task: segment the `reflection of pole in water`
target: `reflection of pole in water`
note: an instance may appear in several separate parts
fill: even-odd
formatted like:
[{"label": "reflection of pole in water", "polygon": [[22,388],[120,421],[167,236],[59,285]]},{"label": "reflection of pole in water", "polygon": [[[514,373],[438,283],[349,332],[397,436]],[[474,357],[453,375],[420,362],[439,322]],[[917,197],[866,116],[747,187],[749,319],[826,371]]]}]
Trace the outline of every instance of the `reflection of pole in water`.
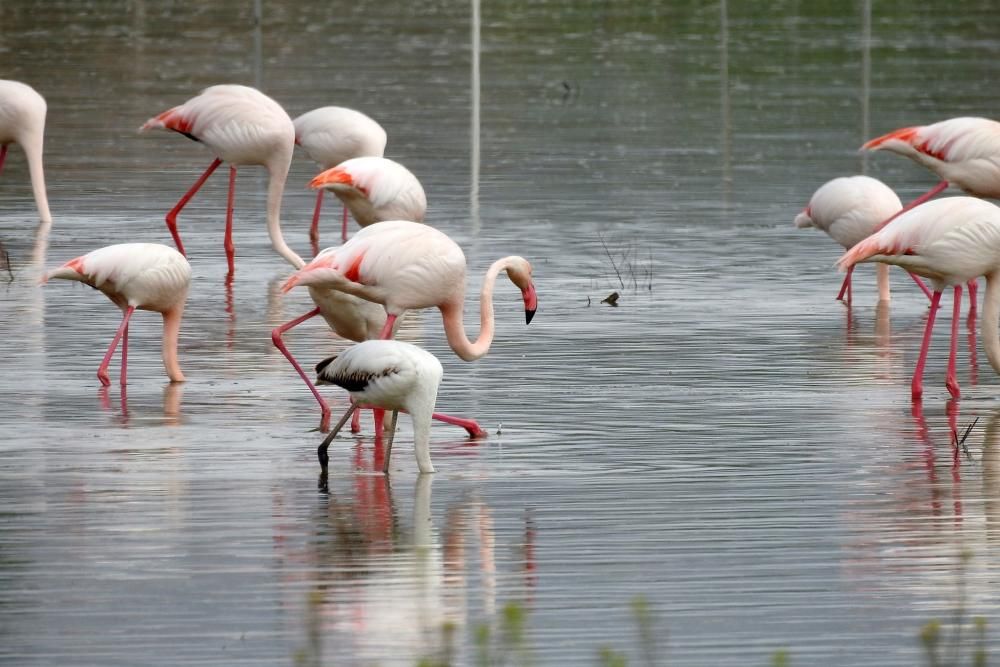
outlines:
[{"label": "reflection of pole in water", "polygon": [[721,0],[720,5],[720,97],[722,134],[722,185],[723,201],[725,209],[729,208],[732,181],[731,164],[731,126],[729,88],[728,49],[728,15],[727,0]]},{"label": "reflection of pole in water", "polygon": [[253,11],[254,57],[253,67],[254,71],[254,86],[259,90],[262,85],[262,23],[262,4],[263,0],[254,0],[253,5]]},{"label": "reflection of pole in water", "polygon": [[474,234],[478,234],[480,225],[479,212],[480,145],[480,26],[481,22],[480,11],[480,0],[471,0],[471,136],[470,214],[472,221]]},{"label": "reflection of pole in water", "polygon": [[[861,142],[867,141],[870,136],[870,96],[871,74],[871,0],[862,0],[862,51],[861,112],[862,116],[861,131]],[[867,170],[868,151],[860,151],[860,158],[861,162],[860,173],[865,174]]]}]

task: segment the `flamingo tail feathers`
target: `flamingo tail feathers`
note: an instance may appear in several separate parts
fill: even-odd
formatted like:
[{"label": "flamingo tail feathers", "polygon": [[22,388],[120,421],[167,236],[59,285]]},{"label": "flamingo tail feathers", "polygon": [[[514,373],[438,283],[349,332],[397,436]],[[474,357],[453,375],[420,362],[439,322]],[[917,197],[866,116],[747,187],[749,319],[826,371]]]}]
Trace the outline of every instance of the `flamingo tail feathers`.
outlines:
[{"label": "flamingo tail feathers", "polygon": [[895,140],[910,144],[912,144],[919,128],[917,127],[907,127],[898,129],[881,136],[874,138],[863,144],[862,150],[878,150],[885,144],[890,141]]}]

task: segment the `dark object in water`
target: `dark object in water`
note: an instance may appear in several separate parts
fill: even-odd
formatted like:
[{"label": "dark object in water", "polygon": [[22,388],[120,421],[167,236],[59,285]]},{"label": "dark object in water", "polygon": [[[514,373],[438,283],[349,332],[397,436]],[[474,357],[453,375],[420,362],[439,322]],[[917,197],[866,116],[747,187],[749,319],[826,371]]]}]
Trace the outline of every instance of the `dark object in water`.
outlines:
[{"label": "dark object in water", "polygon": [[601,303],[606,303],[613,307],[618,307],[619,292],[615,291],[602,300]]},{"label": "dark object in water", "polygon": [[14,278],[14,275],[11,269],[9,255],[3,246],[2,242],[0,242],[0,270],[6,270],[9,277],[8,282],[13,282]]}]

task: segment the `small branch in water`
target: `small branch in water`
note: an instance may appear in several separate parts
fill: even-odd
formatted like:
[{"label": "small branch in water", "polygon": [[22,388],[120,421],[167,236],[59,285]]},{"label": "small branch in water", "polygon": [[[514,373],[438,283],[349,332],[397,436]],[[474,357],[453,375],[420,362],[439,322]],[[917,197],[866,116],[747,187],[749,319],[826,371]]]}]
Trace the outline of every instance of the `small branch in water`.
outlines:
[{"label": "small branch in water", "polygon": [[0,268],[6,269],[9,276],[8,282],[13,282],[14,278],[14,275],[11,269],[9,257],[8,253],[0,242]]},{"label": "small branch in water", "polygon": [[971,459],[971,454],[966,444],[965,444],[968,437],[975,426],[978,422],[979,417],[976,417],[973,422],[966,427],[960,439],[956,429],[953,429],[952,434],[952,443],[955,448],[961,448],[967,457]]},{"label": "small branch in water", "polygon": [[622,289],[624,289],[625,285],[620,272],[617,265],[604,240],[603,234],[599,234],[599,238],[606,254],[608,257],[617,276]]}]

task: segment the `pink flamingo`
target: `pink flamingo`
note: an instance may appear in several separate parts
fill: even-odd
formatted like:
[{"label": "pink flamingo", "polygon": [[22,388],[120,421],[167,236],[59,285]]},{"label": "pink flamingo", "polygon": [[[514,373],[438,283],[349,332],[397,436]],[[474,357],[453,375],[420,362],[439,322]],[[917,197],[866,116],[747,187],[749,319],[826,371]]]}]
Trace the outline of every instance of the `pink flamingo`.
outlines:
[{"label": "pink flamingo", "polygon": [[[848,250],[872,234],[879,223],[896,214],[903,207],[898,197],[888,186],[878,180],[865,175],[834,178],[816,190],[805,209],[794,218],[794,225],[799,228],[815,227],[820,229]],[[880,264],[876,267],[879,301],[888,301],[890,297],[888,265]],[[846,293],[846,304],[851,305],[851,282],[853,266],[847,272],[837,298],[843,301]],[[918,277],[911,272],[911,276],[930,299],[931,293]]]},{"label": "pink flamingo", "polygon": [[998,337],[998,321],[1000,317],[1000,208],[987,201],[969,197],[951,197],[928,202],[902,214],[886,227],[856,245],[839,259],[838,266],[844,271],[863,261],[875,261],[897,265],[932,280],[934,289],[931,306],[920,352],[911,385],[911,395],[914,400],[920,399],[923,392],[922,379],[937,308],[944,287],[954,286],[954,305],[951,342],[946,385],[952,397],[959,398],[960,392],[955,370],[957,349],[957,331],[961,300],[961,284],[985,275],[987,283],[984,317],[981,326],[981,334],[991,366],[1000,374],[1000,341]]},{"label": "pink flamingo", "polygon": [[294,149],[295,129],[289,116],[279,104],[256,89],[239,85],[217,85],[205,89],[197,96],[148,120],[139,130],[161,129],[172,130],[204,144],[217,156],[190,189],[167,214],[166,222],[178,250],[185,254],[176,223],[177,215],[223,161],[230,163],[230,173],[226,220],[225,245],[230,277],[234,274],[234,248],[232,240],[233,206],[237,165],[261,165],[266,167],[270,177],[267,202],[267,225],[272,244],[276,251],[294,266],[303,266],[303,260],[286,245],[281,232],[280,223],[281,200]]},{"label": "pink flamingo", "polygon": [[2,169],[10,143],[16,143],[21,146],[27,159],[32,188],[41,223],[51,223],[51,219],[44,180],[43,159],[43,149],[44,131],[47,108],[44,98],[28,85],[17,81],[0,79],[0,171]]},{"label": "pink flamingo", "polygon": [[[481,291],[480,334],[474,343],[465,334],[463,321],[466,263],[461,248],[443,233],[431,227],[409,221],[384,221],[365,227],[344,245],[326,250],[288,279],[282,289],[286,292],[296,285],[326,288],[347,293],[382,305],[387,316],[378,338],[390,338],[399,316],[409,309],[436,307],[441,311],[449,345],[462,360],[470,361],[480,358],[488,352],[494,333],[492,295],[497,276],[505,271],[512,282],[521,289],[526,311],[526,322],[530,323],[537,308],[537,300],[530,263],[522,257],[514,256],[505,257],[494,262],[487,271]],[[455,419],[434,415],[444,421]]]},{"label": "pink flamingo", "polygon": [[136,309],[160,312],[163,318],[162,359],[171,382],[181,382],[185,379],[178,362],[177,341],[191,276],[191,266],[178,251],[160,244],[142,243],[129,243],[104,247],[71,260],[43,277],[42,282],[55,278],[82,282],[101,291],[123,311],[123,319],[98,369],[97,376],[104,386],[110,385],[108,366],[120,339],[122,343],[120,385],[126,386],[128,338],[128,324]]},{"label": "pink flamingo", "polygon": [[387,314],[386,322],[379,337],[383,339],[389,338],[397,318],[407,310],[436,307],[441,311],[448,344],[462,360],[471,361],[484,357],[491,345],[495,329],[492,295],[497,276],[502,272],[521,290],[528,324],[538,308],[530,263],[521,256],[509,256],[496,260],[486,272],[481,292],[480,333],[476,341],[470,341],[465,333],[463,319],[466,273],[466,259],[460,247],[445,234],[431,227],[414,222],[397,220],[381,222],[365,227],[344,245],[325,250],[286,281],[282,288],[285,293],[297,285],[329,287],[383,305]]},{"label": "pink flamingo", "polygon": [[[973,117],[957,117],[929,125],[900,128],[867,142],[862,146],[862,150],[886,150],[909,158],[929,169],[942,179],[938,184],[908,204],[903,211],[913,208],[942,192],[951,184],[976,197],[1000,198],[1000,123],[989,119]],[[973,279],[969,282],[970,312],[974,316],[977,305],[977,282]],[[881,224],[888,224],[891,218]]]},{"label": "pink flamingo", "polygon": [[[326,106],[307,112],[294,119],[295,143],[303,148],[310,158],[326,170],[352,158],[367,156],[382,157],[387,141],[386,132],[377,122],[361,112],[344,107]],[[310,233],[310,239],[317,250],[319,241],[319,219],[324,191],[320,190],[317,197]],[[342,239],[347,241],[348,209],[345,204],[343,211]]]},{"label": "pink flamingo", "polygon": [[365,227],[378,222],[391,220],[424,221],[427,204],[425,192],[418,179],[404,166],[392,160],[380,157],[362,157],[348,160],[317,175],[309,184],[311,188],[331,190],[351,212],[361,227]]}]

